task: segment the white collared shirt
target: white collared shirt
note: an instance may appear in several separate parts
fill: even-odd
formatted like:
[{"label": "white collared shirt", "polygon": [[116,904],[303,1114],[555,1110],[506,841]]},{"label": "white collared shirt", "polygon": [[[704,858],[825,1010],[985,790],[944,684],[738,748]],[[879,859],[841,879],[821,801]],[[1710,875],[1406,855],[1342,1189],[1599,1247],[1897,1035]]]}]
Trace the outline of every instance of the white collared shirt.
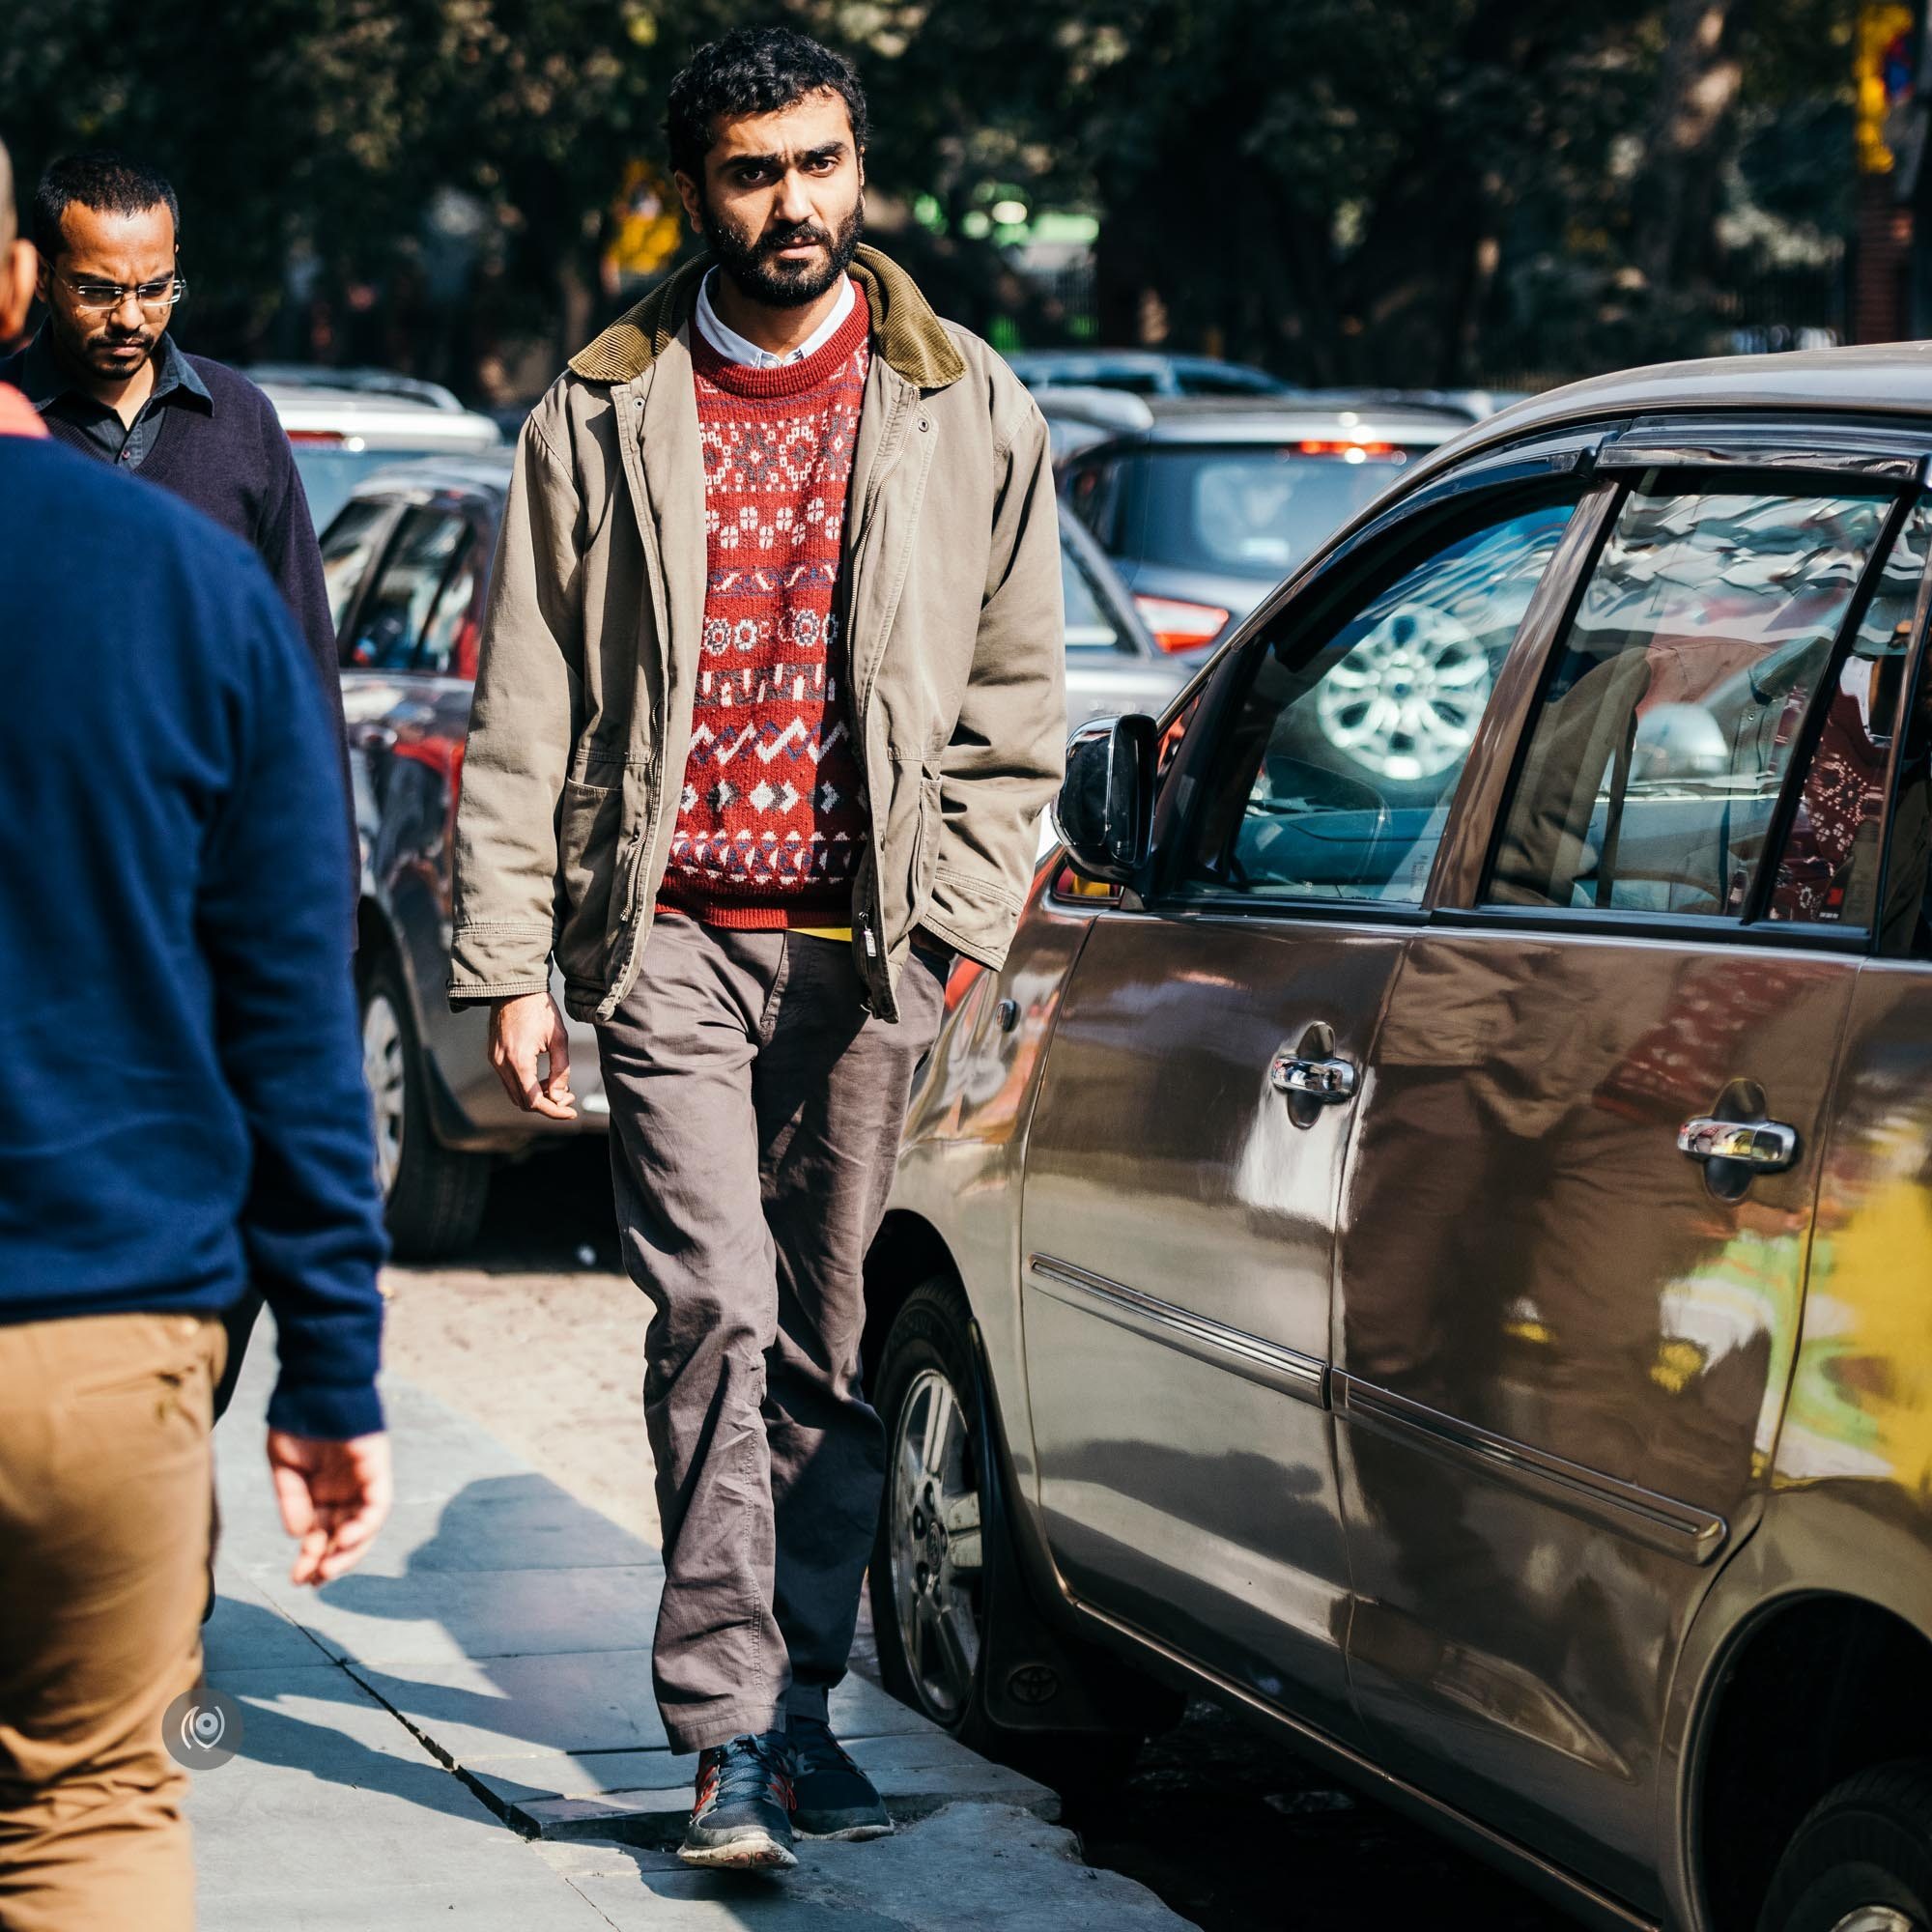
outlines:
[{"label": "white collared shirt", "polygon": [[850,316],[856,301],[856,289],[849,275],[841,277],[840,290],[831,314],[804,344],[782,355],[767,352],[724,324],[711,302],[710,286],[719,270],[713,269],[700,283],[694,319],[713,350],[728,361],[759,370],[777,368],[807,357],[826,346]]}]

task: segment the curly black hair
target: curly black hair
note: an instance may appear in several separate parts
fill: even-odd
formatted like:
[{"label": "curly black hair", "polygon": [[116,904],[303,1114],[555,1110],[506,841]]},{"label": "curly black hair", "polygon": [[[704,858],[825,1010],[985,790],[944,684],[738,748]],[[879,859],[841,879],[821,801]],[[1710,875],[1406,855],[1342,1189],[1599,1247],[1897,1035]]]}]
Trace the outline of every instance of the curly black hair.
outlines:
[{"label": "curly black hair", "polygon": [[43,259],[50,265],[56,262],[65,244],[61,220],[68,207],[76,203],[97,213],[133,215],[161,205],[169,209],[178,240],[181,226],[180,205],[174,188],[162,176],[121,154],[94,149],[56,160],[41,178],[33,200],[32,239]]},{"label": "curly black hair", "polygon": [[868,131],[866,99],[853,66],[841,56],[793,29],[776,26],[739,28],[698,49],[671,82],[665,125],[672,169],[702,183],[704,158],[714,141],[716,122],[723,117],[776,112],[812,94],[828,91],[838,94],[847,106],[856,150],[864,152]]}]

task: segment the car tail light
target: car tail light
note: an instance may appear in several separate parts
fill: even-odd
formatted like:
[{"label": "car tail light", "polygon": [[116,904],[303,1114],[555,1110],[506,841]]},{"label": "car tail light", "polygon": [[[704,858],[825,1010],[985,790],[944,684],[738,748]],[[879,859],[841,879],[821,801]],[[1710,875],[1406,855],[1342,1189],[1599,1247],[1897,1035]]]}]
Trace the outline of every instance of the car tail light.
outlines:
[{"label": "car tail light", "polygon": [[1362,461],[1370,458],[1386,459],[1398,457],[1404,453],[1400,445],[1385,441],[1365,441],[1346,440],[1304,440],[1294,446],[1293,453],[1304,456],[1338,456],[1350,461]]},{"label": "car tail light", "polygon": [[348,440],[342,432],[328,430],[297,428],[286,431],[288,440],[292,443],[322,444],[342,444]]},{"label": "car tail light", "polygon": [[1218,635],[1230,615],[1225,609],[1168,598],[1136,593],[1133,602],[1161,650],[1180,654],[1204,646]]}]

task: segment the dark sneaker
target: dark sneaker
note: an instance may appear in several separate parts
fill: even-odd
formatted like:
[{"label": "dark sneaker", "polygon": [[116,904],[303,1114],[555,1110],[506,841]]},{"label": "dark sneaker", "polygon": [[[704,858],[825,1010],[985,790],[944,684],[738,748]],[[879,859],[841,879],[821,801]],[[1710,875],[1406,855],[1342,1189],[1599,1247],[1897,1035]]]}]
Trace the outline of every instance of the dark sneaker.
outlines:
[{"label": "dark sneaker", "polygon": [[792,1848],[790,1758],[783,1733],[741,1736],[700,1753],[694,1810],[678,1854],[686,1863],[708,1868],[790,1870],[797,1862]]},{"label": "dark sneaker", "polygon": [[793,1827],[801,1836],[817,1839],[863,1840],[890,1834],[895,1829],[884,1803],[871,1782],[838,1743],[826,1719],[792,1715],[788,1718],[787,1734],[793,1760]]}]

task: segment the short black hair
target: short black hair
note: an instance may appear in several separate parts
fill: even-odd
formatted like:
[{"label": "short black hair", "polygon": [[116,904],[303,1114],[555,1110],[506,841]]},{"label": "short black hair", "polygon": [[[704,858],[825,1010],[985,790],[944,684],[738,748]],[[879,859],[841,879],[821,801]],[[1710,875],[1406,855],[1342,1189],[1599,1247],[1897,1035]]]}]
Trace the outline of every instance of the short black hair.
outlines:
[{"label": "short black hair", "polygon": [[829,91],[841,97],[848,110],[856,151],[867,145],[867,118],[866,99],[853,66],[841,56],[790,27],[740,27],[698,49],[670,84],[666,128],[672,168],[702,184],[704,159],[715,139],[715,123],[722,117],[770,113],[788,107],[810,94]]},{"label": "short black hair", "polygon": [[159,174],[121,154],[106,150],[90,150],[56,160],[43,175],[36,189],[32,213],[32,239],[43,261],[52,266],[65,246],[61,220],[68,208],[76,203],[97,213],[134,215],[162,205],[168,208],[179,242],[181,225],[179,201],[171,185]]}]

